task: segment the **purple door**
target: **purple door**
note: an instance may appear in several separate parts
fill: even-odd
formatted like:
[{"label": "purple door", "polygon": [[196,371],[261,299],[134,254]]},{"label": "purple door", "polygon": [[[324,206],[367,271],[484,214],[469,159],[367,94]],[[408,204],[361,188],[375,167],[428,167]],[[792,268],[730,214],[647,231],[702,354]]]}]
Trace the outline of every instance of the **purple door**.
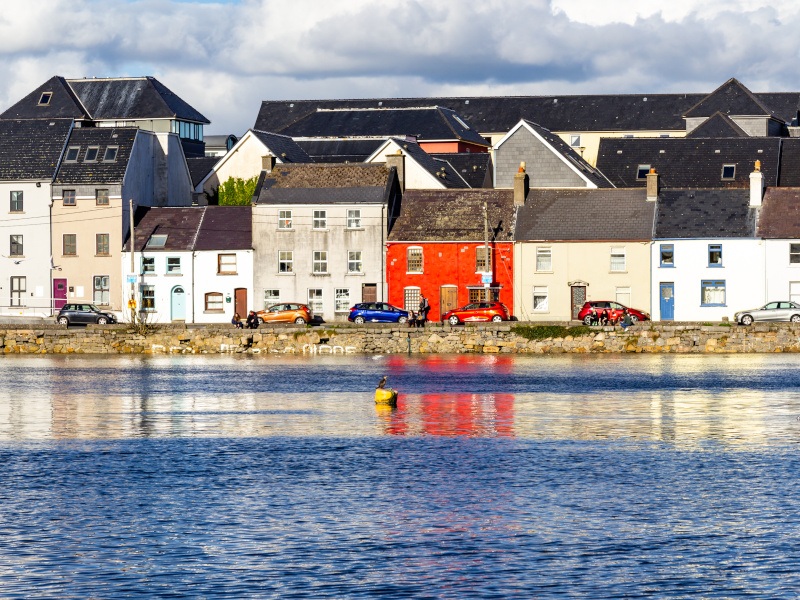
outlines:
[{"label": "purple door", "polygon": [[67,279],[53,279],[53,294],[54,310],[57,311],[61,309],[67,302]]}]

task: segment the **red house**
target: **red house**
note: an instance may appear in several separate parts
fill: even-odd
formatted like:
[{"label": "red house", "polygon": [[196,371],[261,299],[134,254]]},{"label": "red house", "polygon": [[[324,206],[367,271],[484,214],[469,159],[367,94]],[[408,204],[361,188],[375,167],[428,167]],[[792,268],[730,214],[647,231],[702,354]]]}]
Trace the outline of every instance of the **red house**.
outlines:
[{"label": "red house", "polygon": [[511,189],[452,189],[448,190],[407,190],[403,195],[400,212],[387,238],[387,274],[388,300],[393,305],[417,311],[421,294],[428,298],[431,308],[428,319],[438,322],[444,312],[487,297],[503,302],[513,314],[513,236],[515,212],[514,193]]}]

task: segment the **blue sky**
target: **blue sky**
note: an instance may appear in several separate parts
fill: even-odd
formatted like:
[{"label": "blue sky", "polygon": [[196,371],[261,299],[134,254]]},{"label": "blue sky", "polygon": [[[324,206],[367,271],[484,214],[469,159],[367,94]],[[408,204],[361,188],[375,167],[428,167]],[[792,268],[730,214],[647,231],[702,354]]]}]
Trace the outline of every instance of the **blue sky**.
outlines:
[{"label": "blue sky", "polygon": [[793,0],[673,0],[669,2],[574,0],[396,0],[390,2],[371,0],[41,0],[10,4],[0,15],[0,110],[56,74],[68,77],[153,75],[211,119],[210,133],[242,133],[254,123],[261,99],[287,99],[449,95],[700,92],[712,90],[732,76],[738,78],[754,91],[800,91],[800,82],[793,77],[799,53],[800,4]]}]

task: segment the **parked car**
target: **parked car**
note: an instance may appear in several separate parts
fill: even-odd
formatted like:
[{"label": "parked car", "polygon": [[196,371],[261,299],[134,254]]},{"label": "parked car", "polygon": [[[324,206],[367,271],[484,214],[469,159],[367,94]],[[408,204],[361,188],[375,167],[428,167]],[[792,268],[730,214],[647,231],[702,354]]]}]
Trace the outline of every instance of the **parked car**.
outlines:
[{"label": "parked car", "polygon": [[304,324],[310,322],[314,316],[309,306],[297,303],[277,303],[263,310],[256,312],[260,324],[265,323],[289,323]]},{"label": "parked car", "polygon": [[506,306],[500,302],[477,302],[446,312],[442,317],[442,321],[455,325],[465,322],[491,321],[496,322],[505,321],[510,319],[510,314]]},{"label": "parked car", "polygon": [[347,320],[359,324],[367,322],[384,322],[405,323],[408,319],[409,313],[404,310],[383,302],[372,302],[368,303],[360,303],[351,307]]},{"label": "parked car", "polygon": [[60,310],[56,318],[57,323],[64,325],[79,324],[100,324],[117,323],[116,317],[112,313],[103,311],[94,305],[90,304],[65,304]]},{"label": "parked car", "polygon": [[734,316],[737,323],[744,325],[749,325],[756,321],[787,321],[795,323],[800,323],[800,304],[789,301],[769,302],[761,308],[737,312]]},{"label": "parked car", "polygon": [[643,321],[650,320],[650,316],[647,312],[625,306],[617,302],[611,301],[597,300],[599,301],[586,301],[578,315],[578,319],[589,325],[596,322],[596,315],[606,310],[606,316],[610,321],[617,322],[622,318],[624,309],[627,309],[634,324],[639,321]]}]

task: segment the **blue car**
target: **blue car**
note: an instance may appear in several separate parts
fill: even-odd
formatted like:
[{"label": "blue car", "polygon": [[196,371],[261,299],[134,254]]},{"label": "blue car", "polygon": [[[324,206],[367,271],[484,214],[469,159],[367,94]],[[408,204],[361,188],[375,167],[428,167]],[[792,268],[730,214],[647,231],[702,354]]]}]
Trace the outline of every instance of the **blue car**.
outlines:
[{"label": "blue car", "polygon": [[368,303],[361,303],[352,307],[348,316],[348,320],[355,323],[360,324],[367,322],[376,322],[405,323],[408,319],[408,312],[383,302],[370,302]]}]

